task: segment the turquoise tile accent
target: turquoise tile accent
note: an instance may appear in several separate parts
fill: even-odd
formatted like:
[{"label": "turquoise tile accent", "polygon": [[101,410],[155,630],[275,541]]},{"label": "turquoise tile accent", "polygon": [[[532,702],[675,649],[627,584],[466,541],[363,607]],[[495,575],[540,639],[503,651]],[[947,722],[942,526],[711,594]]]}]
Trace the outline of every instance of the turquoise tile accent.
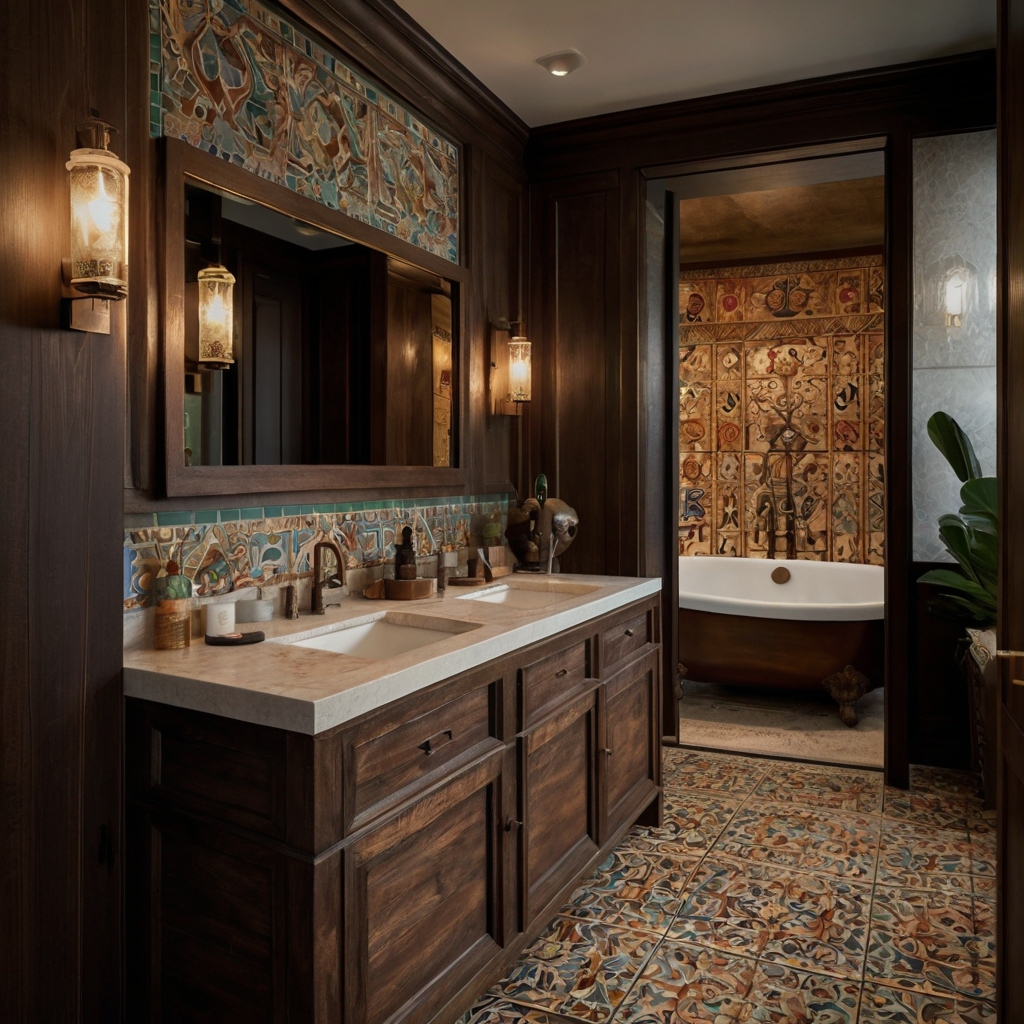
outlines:
[{"label": "turquoise tile accent", "polygon": [[166,526],[173,526],[192,525],[192,511],[178,512],[162,512],[156,514],[156,525],[163,527]]},{"label": "turquoise tile accent", "polygon": [[240,517],[240,510],[237,508],[233,509],[223,509],[219,511],[219,520],[221,523],[238,521]]},{"label": "turquoise tile accent", "polygon": [[319,504],[312,506],[312,509],[315,514],[333,514],[337,509],[336,504],[329,504]]},{"label": "turquoise tile accent", "polygon": [[307,505],[301,505],[299,515],[310,515],[314,514],[315,510],[313,504]]},{"label": "turquoise tile accent", "polygon": [[264,506],[263,512],[265,518],[278,518],[282,516],[283,512],[283,506]]},{"label": "turquoise tile accent", "polygon": [[287,516],[297,516],[301,514],[301,506],[297,505],[282,506],[282,515]]},{"label": "turquoise tile accent", "polygon": [[218,521],[218,514],[217,510],[197,510],[194,515],[194,522],[197,524],[216,524]]},{"label": "turquoise tile accent", "polygon": [[264,518],[264,512],[263,508],[258,506],[259,507],[253,507],[243,508],[239,510],[239,517],[243,520],[261,519]]}]

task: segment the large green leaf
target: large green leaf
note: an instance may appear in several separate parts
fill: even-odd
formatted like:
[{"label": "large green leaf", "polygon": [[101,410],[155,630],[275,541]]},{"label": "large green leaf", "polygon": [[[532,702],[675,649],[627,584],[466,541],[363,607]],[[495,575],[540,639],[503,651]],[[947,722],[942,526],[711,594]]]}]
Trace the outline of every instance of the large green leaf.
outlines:
[{"label": "large green leaf", "polygon": [[980,584],[953,570],[939,569],[930,571],[920,578],[919,582],[939,585],[952,589],[984,606],[990,606],[995,612],[995,602],[993,594]]},{"label": "large green leaf", "polygon": [[998,480],[994,477],[979,477],[965,482],[961,488],[960,495],[963,505],[960,511],[962,515],[985,516],[995,525],[998,521]]},{"label": "large green leaf", "polygon": [[930,416],[927,426],[929,437],[947,461],[961,482],[981,477],[981,468],[971,442],[955,420],[945,412],[939,411]]},{"label": "large green leaf", "polygon": [[977,576],[972,563],[972,552],[971,533],[970,529],[959,516],[948,514],[939,517],[939,535],[946,549],[967,576],[977,581]]}]

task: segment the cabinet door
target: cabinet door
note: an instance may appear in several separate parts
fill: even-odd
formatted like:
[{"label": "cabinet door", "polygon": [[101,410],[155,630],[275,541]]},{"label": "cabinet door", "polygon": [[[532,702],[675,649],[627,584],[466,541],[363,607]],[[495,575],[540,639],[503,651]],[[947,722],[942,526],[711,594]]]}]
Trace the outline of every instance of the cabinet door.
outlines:
[{"label": "cabinet door", "polygon": [[522,914],[526,932],[531,932],[538,916],[562,888],[573,881],[598,848],[596,756],[597,748],[597,688],[589,691],[521,736],[520,769],[522,773],[520,791],[523,843]]},{"label": "cabinet door", "polygon": [[605,819],[601,837],[603,843],[628,821],[634,820],[639,812],[656,796],[660,777],[660,746],[658,740],[659,657],[656,649],[628,664],[605,682],[603,734],[605,745],[602,752]]},{"label": "cabinet door", "polygon": [[505,936],[505,880],[513,832],[506,829],[513,751],[503,748],[489,754],[359,837],[345,850],[346,1024],[383,1024],[389,1022],[428,1020],[502,948]]}]

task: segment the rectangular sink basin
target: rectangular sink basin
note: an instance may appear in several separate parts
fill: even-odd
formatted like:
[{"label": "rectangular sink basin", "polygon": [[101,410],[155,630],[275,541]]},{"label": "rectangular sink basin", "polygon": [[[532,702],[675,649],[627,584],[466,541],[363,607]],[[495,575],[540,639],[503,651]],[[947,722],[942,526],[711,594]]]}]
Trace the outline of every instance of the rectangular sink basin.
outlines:
[{"label": "rectangular sink basin", "polygon": [[497,604],[512,608],[523,609],[535,609],[542,608],[570,600],[583,594],[589,593],[599,588],[580,584],[557,584],[546,581],[531,581],[527,584],[502,584],[479,591],[460,595],[458,599]]},{"label": "rectangular sink basin", "polygon": [[308,647],[370,660],[381,660],[397,656],[451,638],[455,635],[476,628],[476,624],[447,619],[422,618],[417,620],[414,616],[384,613],[374,619],[350,625],[340,624],[335,628],[303,639],[291,641],[296,646]]}]

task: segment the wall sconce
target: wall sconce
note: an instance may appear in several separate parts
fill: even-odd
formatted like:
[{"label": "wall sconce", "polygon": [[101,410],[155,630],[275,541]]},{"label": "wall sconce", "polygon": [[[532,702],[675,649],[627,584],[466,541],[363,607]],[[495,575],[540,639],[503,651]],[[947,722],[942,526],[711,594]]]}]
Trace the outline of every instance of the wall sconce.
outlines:
[{"label": "wall sconce", "polygon": [[947,279],[945,286],[945,319],[946,327],[961,327],[964,304],[964,290],[966,282],[960,273],[955,273]]},{"label": "wall sconce", "polygon": [[197,274],[199,290],[198,304],[199,324],[198,361],[205,369],[222,370],[233,363],[233,293],[234,277],[223,265],[214,265],[200,270]]},{"label": "wall sconce", "polygon": [[[494,415],[505,415],[520,416],[522,403],[532,401],[532,389],[531,344],[524,334],[522,319],[511,321],[504,317],[491,322],[492,334],[490,385]],[[502,334],[510,335],[509,339],[501,338]],[[518,334],[514,330],[515,326],[519,328]]]},{"label": "wall sconce", "polygon": [[66,165],[70,180],[71,256],[62,261],[62,294],[70,301],[67,322],[71,329],[109,334],[109,302],[126,298],[128,277],[128,193],[130,169],[109,148],[111,135],[116,131],[108,122],[93,118],[79,124],[76,130],[81,148],[73,150]]}]

